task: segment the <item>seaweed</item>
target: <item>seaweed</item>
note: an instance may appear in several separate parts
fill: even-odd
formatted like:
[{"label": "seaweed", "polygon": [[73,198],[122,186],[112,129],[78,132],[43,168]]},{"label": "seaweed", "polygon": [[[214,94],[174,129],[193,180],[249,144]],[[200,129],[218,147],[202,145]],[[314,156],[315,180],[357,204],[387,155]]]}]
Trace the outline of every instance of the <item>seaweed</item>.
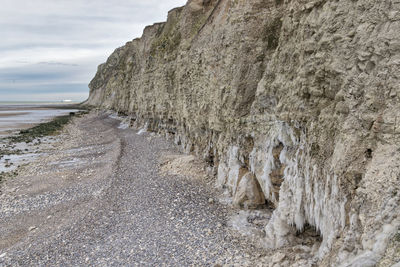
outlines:
[{"label": "seaweed", "polygon": [[87,111],[82,111],[77,113],[73,112],[70,112],[69,115],[60,116],[53,119],[52,121],[46,122],[25,130],[21,130],[17,135],[9,137],[9,141],[14,142],[24,142],[29,143],[38,138],[51,135],[55,135],[57,133],[75,116],[81,116],[87,113]]}]

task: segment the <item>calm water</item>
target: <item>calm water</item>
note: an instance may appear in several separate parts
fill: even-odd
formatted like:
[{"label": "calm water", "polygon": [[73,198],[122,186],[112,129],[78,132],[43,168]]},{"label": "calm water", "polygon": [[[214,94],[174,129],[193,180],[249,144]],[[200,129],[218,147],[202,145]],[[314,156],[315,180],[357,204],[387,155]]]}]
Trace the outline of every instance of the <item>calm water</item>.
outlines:
[{"label": "calm water", "polygon": [[17,132],[22,129],[30,128],[40,123],[50,121],[53,117],[69,114],[69,112],[77,112],[77,109],[69,109],[67,104],[58,104],[50,103],[41,103],[37,102],[33,103],[24,103],[10,102],[6,103],[4,102],[0,102],[0,137],[11,135]]}]

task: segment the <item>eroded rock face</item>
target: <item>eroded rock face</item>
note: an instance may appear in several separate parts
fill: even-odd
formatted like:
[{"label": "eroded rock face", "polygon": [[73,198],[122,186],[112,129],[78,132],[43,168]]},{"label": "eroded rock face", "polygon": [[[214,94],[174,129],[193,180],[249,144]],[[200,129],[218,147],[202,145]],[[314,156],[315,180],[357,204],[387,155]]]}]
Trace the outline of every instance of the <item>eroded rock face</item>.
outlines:
[{"label": "eroded rock face", "polygon": [[170,11],[167,22],[147,27],[140,39],[136,39],[117,49],[104,64],[99,66],[97,74],[90,84],[90,97],[86,103],[120,111],[131,116],[136,125],[146,125],[147,129],[164,133],[187,151],[202,156],[209,164],[209,171],[218,175],[218,183],[229,191],[238,204],[260,195],[277,207],[266,227],[265,246],[275,248],[290,245],[296,232],[309,225],[321,234],[322,243],[315,255],[321,266],[351,266],[356,263],[365,266],[378,263],[386,250],[386,245],[400,226],[399,210],[400,194],[400,80],[400,1],[392,1],[256,0],[192,0],[184,7]]}]

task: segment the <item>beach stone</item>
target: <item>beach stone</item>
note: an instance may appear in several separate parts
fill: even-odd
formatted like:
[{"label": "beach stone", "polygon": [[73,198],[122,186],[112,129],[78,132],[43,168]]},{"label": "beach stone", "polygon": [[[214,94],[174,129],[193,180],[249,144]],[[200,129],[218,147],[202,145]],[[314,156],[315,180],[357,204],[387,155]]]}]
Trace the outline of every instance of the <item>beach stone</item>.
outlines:
[{"label": "beach stone", "polygon": [[250,208],[255,208],[260,205],[265,204],[265,198],[263,193],[259,184],[255,178],[254,174],[247,172],[241,179],[234,195],[233,202],[234,205],[243,206]]},{"label": "beach stone", "polygon": [[276,253],[272,256],[272,263],[277,263],[281,262],[285,259],[286,255],[284,253],[280,252]]}]

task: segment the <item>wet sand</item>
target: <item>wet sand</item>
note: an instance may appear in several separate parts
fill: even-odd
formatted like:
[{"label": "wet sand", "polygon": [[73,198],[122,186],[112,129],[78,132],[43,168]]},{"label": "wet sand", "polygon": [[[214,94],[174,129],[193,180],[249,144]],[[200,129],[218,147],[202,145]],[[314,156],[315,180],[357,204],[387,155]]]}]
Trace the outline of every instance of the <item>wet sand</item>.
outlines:
[{"label": "wet sand", "polygon": [[0,117],[11,117],[21,115],[26,115],[30,113],[28,112],[23,112],[19,113],[0,113]]},{"label": "wet sand", "polygon": [[75,112],[80,111],[75,104],[68,105],[62,104],[64,105],[45,105],[41,106],[35,105],[0,105],[0,138],[3,137],[12,135],[21,130],[27,129],[32,127],[40,123],[49,121],[55,117],[69,114],[69,112]]}]

